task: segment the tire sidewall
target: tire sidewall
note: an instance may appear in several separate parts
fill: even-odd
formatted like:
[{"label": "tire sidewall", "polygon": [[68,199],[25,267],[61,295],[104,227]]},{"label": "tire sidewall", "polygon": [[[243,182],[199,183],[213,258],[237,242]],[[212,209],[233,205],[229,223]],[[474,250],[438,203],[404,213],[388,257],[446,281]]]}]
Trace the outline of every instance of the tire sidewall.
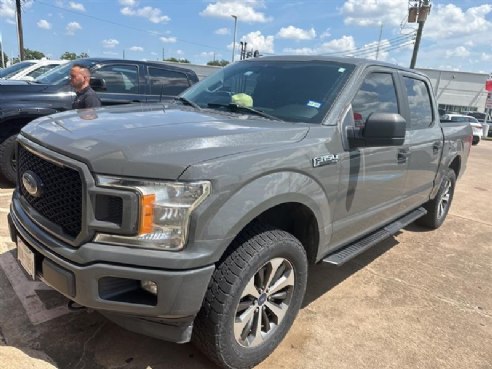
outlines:
[{"label": "tire sidewall", "polygon": [[[446,218],[451,206],[454,195],[454,191],[456,182],[456,176],[453,170],[448,170],[443,179],[438,193],[436,199],[434,206],[435,220],[436,226],[440,226]],[[450,190],[450,197],[446,208],[443,214],[439,218],[439,205],[441,201],[443,195],[446,188],[446,183],[449,181],[451,185]]]},{"label": "tire sidewall", "polygon": [[[242,367],[246,363],[258,363],[268,356],[278,345],[282,340],[291,326],[301,306],[303,299],[307,282],[307,260],[305,252],[301,244],[294,239],[282,238],[280,242],[274,242],[264,247],[249,260],[248,264],[249,268],[242,273],[233,286],[234,296],[230,296],[225,303],[224,309],[227,313],[222,322],[219,336],[222,338],[219,343],[224,354],[224,359],[230,358],[233,362],[228,364],[232,367]],[[264,264],[276,257],[285,258],[291,263],[295,274],[294,290],[290,305],[287,313],[278,327],[271,337],[265,342],[257,347],[249,348],[245,348],[238,343],[234,335],[234,325],[236,309],[240,300],[241,295],[250,280]]]},{"label": "tire sidewall", "polygon": [[17,134],[5,138],[3,142],[0,143],[1,148],[1,152],[0,165],[1,175],[7,180],[12,183],[16,183],[16,172],[12,165],[12,160],[14,153],[16,141]]}]

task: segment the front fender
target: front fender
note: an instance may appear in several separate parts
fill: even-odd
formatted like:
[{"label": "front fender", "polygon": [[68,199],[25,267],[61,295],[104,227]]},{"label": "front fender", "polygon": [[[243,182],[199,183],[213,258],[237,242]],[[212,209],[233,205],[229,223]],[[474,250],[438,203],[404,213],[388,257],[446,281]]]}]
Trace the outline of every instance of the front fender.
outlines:
[{"label": "front fender", "polygon": [[[232,239],[236,237],[242,229],[261,214],[278,205],[288,203],[301,203],[310,209],[316,218],[319,227],[320,245],[328,241],[331,234],[332,215],[327,197],[320,184],[310,177],[301,173],[289,171],[284,171],[261,176],[247,183],[232,194],[225,191],[213,195],[208,200],[209,206],[196,213],[196,219],[200,219],[190,231],[190,236],[196,241],[222,240],[217,245],[216,256],[220,257],[227,247]],[[221,201],[224,197],[227,200]]]}]

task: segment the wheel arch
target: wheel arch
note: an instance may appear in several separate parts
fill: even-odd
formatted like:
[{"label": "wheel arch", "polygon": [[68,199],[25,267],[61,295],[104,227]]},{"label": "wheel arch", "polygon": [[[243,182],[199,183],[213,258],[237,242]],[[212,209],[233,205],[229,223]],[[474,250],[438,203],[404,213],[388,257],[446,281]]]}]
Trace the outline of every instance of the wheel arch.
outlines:
[{"label": "wheel arch", "polygon": [[221,239],[225,241],[219,247],[216,253],[216,260],[220,259],[232,244],[234,239],[239,236],[244,229],[254,222],[259,222],[273,226],[290,233],[298,239],[303,245],[311,263],[316,261],[320,245],[327,241],[331,233],[331,226],[332,214],[327,196],[320,184],[312,178],[301,173],[287,172],[269,174],[253,180],[231,195],[229,194],[227,199],[217,211],[209,210],[197,217],[208,219],[204,225],[196,230],[195,239]]}]

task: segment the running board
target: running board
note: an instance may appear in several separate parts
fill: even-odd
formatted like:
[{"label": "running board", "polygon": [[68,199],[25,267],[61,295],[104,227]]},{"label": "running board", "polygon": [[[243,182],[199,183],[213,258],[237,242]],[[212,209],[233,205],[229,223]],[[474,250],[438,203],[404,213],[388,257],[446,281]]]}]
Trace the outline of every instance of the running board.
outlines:
[{"label": "running board", "polygon": [[427,211],[422,206],[391,223],[379,230],[369,235],[330,254],[321,261],[339,266],[360,254],[371,247],[394,234],[401,229],[427,213]]}]

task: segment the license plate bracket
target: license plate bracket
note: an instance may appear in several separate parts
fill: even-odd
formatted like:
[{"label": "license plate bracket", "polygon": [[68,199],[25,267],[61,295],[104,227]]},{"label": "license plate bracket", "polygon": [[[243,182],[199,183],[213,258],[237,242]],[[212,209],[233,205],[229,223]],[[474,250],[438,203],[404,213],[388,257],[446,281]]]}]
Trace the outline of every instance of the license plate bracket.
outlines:
[{"label": "license plate bracket", "polygon": [[29,248],[20,237],[17,237],[17,258],[19,262],[31,279],[35,280],[36,273],[35,262],[35,256],[33,252]]}]

